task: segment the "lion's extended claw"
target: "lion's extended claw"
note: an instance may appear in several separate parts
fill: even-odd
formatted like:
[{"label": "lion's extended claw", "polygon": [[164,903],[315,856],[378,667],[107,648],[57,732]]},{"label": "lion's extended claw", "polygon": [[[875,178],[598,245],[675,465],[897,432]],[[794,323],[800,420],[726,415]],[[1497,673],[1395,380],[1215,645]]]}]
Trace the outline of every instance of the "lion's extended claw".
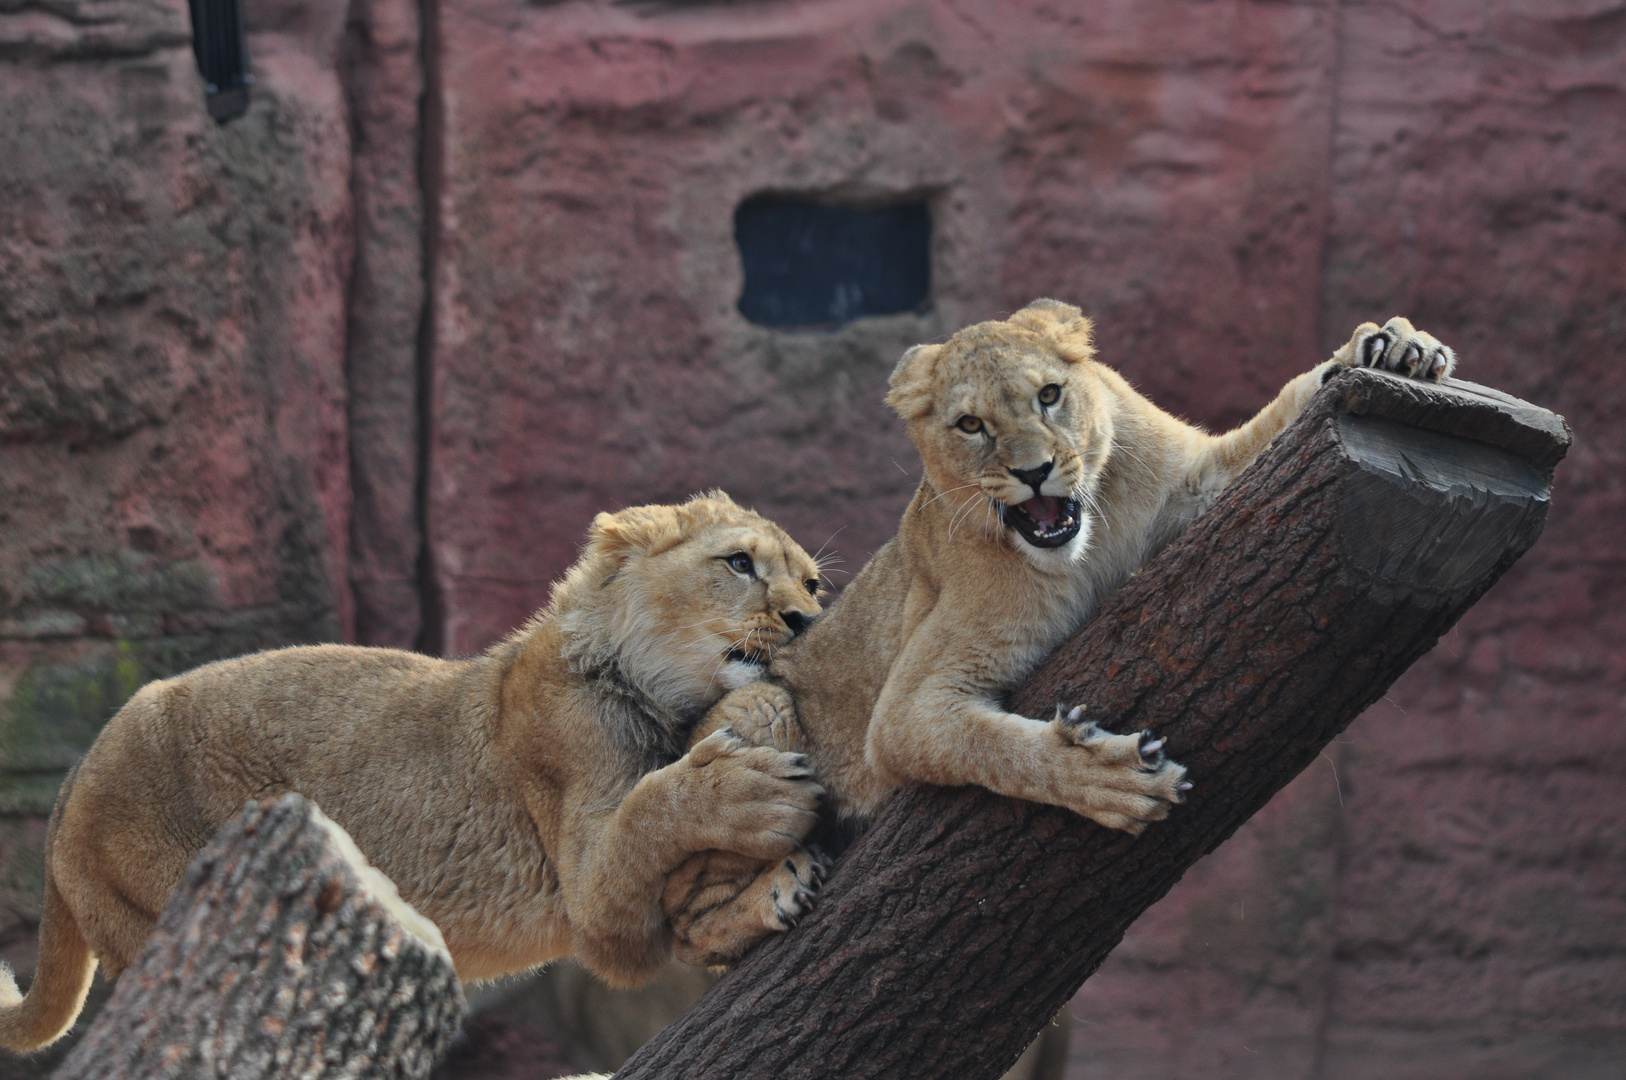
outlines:
[{"label": "lion's extended claw", "polygon": [[1372,367],[1378,366],[1389,346],[1389,337],[1385,334],[1379,333],[1371,336],[1364,344],[1362,362],[1363,366]]}]

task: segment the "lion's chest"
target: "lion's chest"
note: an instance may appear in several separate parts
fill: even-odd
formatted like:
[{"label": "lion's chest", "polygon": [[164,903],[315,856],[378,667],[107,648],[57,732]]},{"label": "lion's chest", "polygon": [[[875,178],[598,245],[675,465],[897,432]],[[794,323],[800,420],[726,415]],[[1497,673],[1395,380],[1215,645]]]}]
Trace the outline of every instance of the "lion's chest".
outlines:
[{"label": "lion's chest", "polygon": [[1102,602],[1135,568],[1130,560],[1110,557],[1116,553],[1097,551],[1070,567],[1068,573],[1045,576],[1034,589],[1027,590],[1026,602],[1015,615],[1013,625],[1007,628],[1008,639],[1012,644],[1009,666],[1005,674],[1007,688],[1011,688],[1024,679],[1056,648],[1096,614]]}]

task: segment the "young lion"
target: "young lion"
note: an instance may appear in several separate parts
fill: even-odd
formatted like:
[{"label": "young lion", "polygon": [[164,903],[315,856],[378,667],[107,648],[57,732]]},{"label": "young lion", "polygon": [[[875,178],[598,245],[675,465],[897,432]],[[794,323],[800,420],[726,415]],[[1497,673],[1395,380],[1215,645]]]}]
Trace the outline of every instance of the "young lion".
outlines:
[{"label": "young lion", "polygon": [[[866,817],[900,784],[977,785],[1012,797],[1064,806],[1109,827],[1137,834],[1183,799],[1184,769],[1166,759],[1151,733],[1112,735],[1072,711],[1041,722],[1005,711],[1000,700],[1141,565],[1195,519],[1298,414],[1330,373],[1342,366],[1372,366],[1434,381],[1451,374],[1453,352],[1398,317],[1382,328],[1364,323],[1333,358],[1288,383],[1273,402],[1242,427],[1218,437],[1177,420],[1134,391],[1118,373],[1092,360],[1091,324],[1074,306],[1040,299],[1008,319],[963,328],[944,344],[912,347],[895,367],[888,402],[902,417],[925,465],[923,478],[894,539],[883,546],[814,628],[775,658],[770,672],[783,687],[761,682],[727,697],[719,707],[771,718],[735,730],[764,745],[806,750],[843,816]],[[737,892],[738,883],[679,874],[670,881],[667,900],[684,953],[692,929],[716,917],[708,908]],[[741,880],[752,867],[739,859]]]},{"label": "young lion", "polygon": [[773,524],[715,492],[679,506],[648,506],[597,516],[582,558],[553,589],[549,606],[507,639],[473,660],[445,661],[399,651],[332,645],[292,648],[215,663],[142,688],[115,716],[65,784],[49,824],[38,974],[25,1000],[0,967],[0,1046],[27,1051],[57,1039],[78,1014],[97,962],[111,979],[133,961],[190,858],[247,801],[294,790],[314,800],[396,884],[402,897],[438,925],[462,979],[488,979],[572,953],[613,984],[637,983],[670,955],[671,935],[659,906],[665,876],[694,854],[716,849],[771,862],[764,886],[743,892],[727,918],[761,935],[791,925],[807,905],[818,868],[797,843],[814,824],[820,792],[802,756],[748,744],[721,729],[682,752],[693,722],[726,691],[759,679],[767,659],[818,615],[816,562]]}]

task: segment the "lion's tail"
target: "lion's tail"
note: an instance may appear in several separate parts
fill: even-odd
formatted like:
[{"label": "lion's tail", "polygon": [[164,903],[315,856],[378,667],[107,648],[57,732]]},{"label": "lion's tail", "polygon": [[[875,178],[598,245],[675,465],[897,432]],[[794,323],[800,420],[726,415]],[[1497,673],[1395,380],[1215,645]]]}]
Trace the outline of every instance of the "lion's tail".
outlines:
[{"label": "lion's tail", "polygon": [[0,962],[0,1046],[20,1053],[41,1048],[57,1040],[70,1028],[80,1012],[92,981],[96,962],[48,868],[46,876],[45,898],[40,927],[39,959],[35,977],[26,998],[19,992],[11,969]]}]

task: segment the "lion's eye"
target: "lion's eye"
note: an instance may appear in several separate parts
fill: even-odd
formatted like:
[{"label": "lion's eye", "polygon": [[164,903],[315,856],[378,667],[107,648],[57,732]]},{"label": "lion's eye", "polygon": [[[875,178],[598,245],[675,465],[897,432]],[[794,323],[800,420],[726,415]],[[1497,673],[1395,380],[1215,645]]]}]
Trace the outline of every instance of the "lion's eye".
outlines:
[{"label": "lion's eye", "polygon": [[742,552],[738,552],[726,557],[727,563],[731,569],[740,574],[750,576],[754,574],[754,565],[748,554]]},{"label": "lion's eye", "polygon": [[816,596],[820,590],[820,582],[816,579],[809,579],[804,583],[806,588],[810,595]]},{"label": "lion's eye", "polygon": [[1050,384],[1043,387],[1038,394],[1038,400],[1040,404],[1047,407],[1055,404],[1061,396],[1061,387],[1056,384]]},{"label": "lion's eye", "polygon": [[983,423],[979,418],[969,415],[964,415],[957,421],[956,426],[959,430],[968,434],[975,434],[983,430]]}]

